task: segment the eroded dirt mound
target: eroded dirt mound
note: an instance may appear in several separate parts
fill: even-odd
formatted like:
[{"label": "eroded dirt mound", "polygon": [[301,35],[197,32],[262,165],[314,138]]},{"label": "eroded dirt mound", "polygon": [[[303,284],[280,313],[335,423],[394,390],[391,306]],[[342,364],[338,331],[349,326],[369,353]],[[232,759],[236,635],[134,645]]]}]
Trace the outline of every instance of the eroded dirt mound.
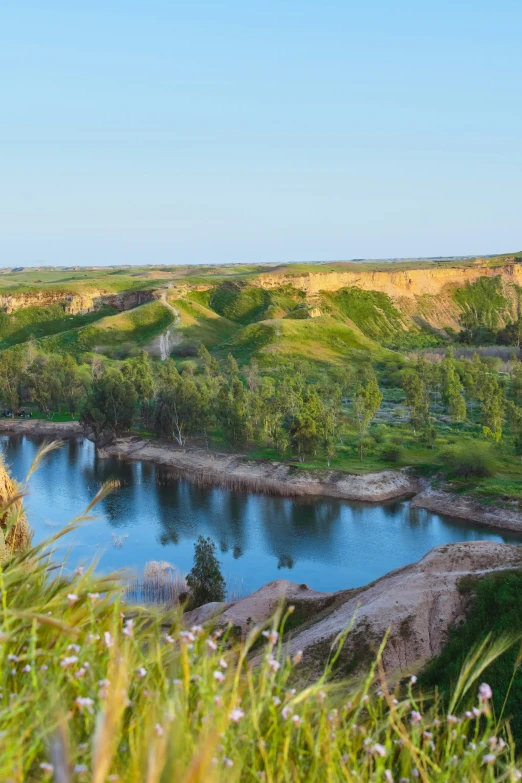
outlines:
[{"label": "eroded dirt mound", "polygon": [[354,624],[343,651],[343,658],[347,671],[371,657],[389,627],[390,631],[383,658],[387,673],[417,669],[426,660],[440,653],[447,638],[448,629],[464,617],[467,599],[458,587],[459,580],[467,576],[479,577],[494,570],[522,567],[522,547],[483,541],[475,541],[436,547],[418,562],[390,573],[345,602],[325,618],[294,636],[289,646],[290,653],[303,650],[313,668],[322,666],[331,643],[353,620]]}]

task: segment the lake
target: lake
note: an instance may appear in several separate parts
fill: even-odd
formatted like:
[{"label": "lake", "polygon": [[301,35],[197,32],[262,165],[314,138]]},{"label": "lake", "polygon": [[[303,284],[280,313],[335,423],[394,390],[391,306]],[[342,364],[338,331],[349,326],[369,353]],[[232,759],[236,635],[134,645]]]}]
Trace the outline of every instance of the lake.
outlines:
[{"label": "lake", "polygon": [[[436,545],[480,539],[521,544],[519,537],[409,507],[409,501],[396,501],[375,505],[329,499],[282,498],[244,493],[220,488],[202,488],[180,478],[165,466],[100,458],[88,439],[68,440],[59,450],[52,452],[31,479],[25,504],[36,542],[41,541],[82,512],[105,480],[115,477],[122,485],[96,506],[97,519],[62,539],[61,545],[70,568],[97,560],[102,572],[128,567],[141,572],[146,562],[153,560],[169,561],[184,574],[191,568],[195,541],[200,533],[215,540],[229,590],[236,594],[250,592],[279,577],[306,584],[317,590],[331,591],[363,585],[394,569],[417,560]],[[15,479],[23,482],[42,439],[14,436],[0,436],[7,465]]]}]

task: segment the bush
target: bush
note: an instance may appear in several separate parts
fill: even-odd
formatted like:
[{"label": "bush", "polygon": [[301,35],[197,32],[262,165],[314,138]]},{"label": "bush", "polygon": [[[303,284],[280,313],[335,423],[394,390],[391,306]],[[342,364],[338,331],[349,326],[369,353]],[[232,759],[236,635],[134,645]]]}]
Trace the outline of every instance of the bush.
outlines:
[{"label": "bush", "polygon": [[220,564],[215,554],[216,548],[214,542],[208,537],[199,536],[195,546],[194,565],[187,577],[187,583],[191,589],[193,605],[197,607],[210,602],[225,600],[225,581],[221,573]]},{"label": "bush", "polygon": [[490,448],[487,444],[480,441],[476,441],[449,448],[443,454],[443,459],[448,467],[450,473],[456,476],[464,478],[483,478],[495,475],[495,460]]},{"label": "bush", "polygon": [[387,443],[381,448],[380,455],[384,461],[392,463],[398,463],[402,460],[403,456],[403,449],[398,445],[391,443]]}]

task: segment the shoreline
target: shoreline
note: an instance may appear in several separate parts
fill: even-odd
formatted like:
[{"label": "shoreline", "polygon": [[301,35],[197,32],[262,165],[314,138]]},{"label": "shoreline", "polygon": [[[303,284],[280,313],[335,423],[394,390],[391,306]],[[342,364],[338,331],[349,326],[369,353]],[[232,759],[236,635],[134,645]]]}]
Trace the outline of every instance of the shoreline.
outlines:
[{"label": "shoreline", "polygon": [[[98,456],[150,462],[173,469],[178,476],[204,487],[217,486],[243,491],[287,497],[321,497],[368,503],[381,503],[395,499],[411,497],[411,507],[420,508],[445,516],[483,525],[489,528],[522,534],[522,512],[482,504],[465,496],[432,488],[426,480],[419,479],[407,468],[357,475],[333,470],[305,471],[283,463],[249,459],[235,454],[212,452],[196,448],[178,447],[166,441],[144,439],[137,436],[127,436],[117,439],[114,443],[98,449]],[[77,422],[56,422],[41,420],[0,420],[0,434],[33,435],[60,438],[88,437],[87,431]]]}]

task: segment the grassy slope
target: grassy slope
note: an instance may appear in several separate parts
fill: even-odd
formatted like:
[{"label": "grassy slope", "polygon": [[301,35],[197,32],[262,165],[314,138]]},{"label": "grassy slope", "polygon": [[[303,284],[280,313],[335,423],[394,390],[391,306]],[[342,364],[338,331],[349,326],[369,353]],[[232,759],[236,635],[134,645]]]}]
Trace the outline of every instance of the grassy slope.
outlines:
[{"label": "grassy slope", "polygon": [[83,353],[94,351],[115,358],[122,358],[138,346],[142,347],[172,324],[175,319],[173,312],[160,301],[154,301],[128,311],[105,317],[93,324],[42,340],[45,351],[69,352],[77,356]]},{"label": "grassy slope", "polygon": [[[475,582],[469,580],[461,585],[462,590],[473,594],[465,622],[461,625],[451,629],[448,643],[440,656],[430,663],[421,679],[423,686],[438,687],[441,693],[447,698],[459,675],[460,669],[470,650],[486,638],[489,633],[495,635],[522,633],[522,569],[489,575]],[[509,718],[517,744],[522,742],[522,673],[516,661],[521,644],[517,644],[485,670],[483,676],[492,687],[495,712],[499,717],[511,677],[515,675],[503,717]]]},{"label": "grassy slope", "polygon": [[113,308],[109,307],[81,315],[67,315],[59,304],[48,306],[34,306],[18,310],[10,314],[0,311],[0,350],[24,342],[32,337],[38,338],[63,332],[82,327],[114,314],[118,312]]},{"label": "grassy slope", "polygon": [[181,299],[169,300],[179,313],[179,323],[176,327],[176,332],[180,332],[183,336],[183,345],[191,345],[197,348],[202,342],[209,350],[220,343],[229,339],[237,332],[240,327],[228,319],[221,316],[204,304],[206,297],[191,295]]}]

